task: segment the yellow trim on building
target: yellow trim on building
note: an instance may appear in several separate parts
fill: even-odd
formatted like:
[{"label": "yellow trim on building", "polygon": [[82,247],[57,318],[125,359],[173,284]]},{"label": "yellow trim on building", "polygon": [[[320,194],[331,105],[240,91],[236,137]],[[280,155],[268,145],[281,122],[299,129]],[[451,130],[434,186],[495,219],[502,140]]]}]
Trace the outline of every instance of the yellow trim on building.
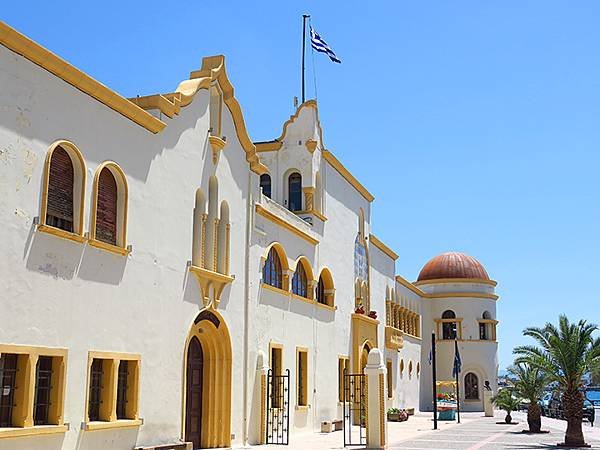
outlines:
[{"label": "yellow trim on building", "polygon": [[369,202],[371,202],[374,200],[374,196],[357,180],[329,150],[323,150],[322,155],[325,160],[347,181]]},{"label": "yellow trim on building", "polygon": [[[12,414],[13,427],[7,428],[0,428],[0,438],[40,434],[63,433],[69,430],[64,421],[65,391],[66,387],[67,349],[60,348],[6,344],[0,344],[0,354],[17,354],[17,369],[15,386],[14,403]],[[51,402],[48,413],[48,419],[49,425],[39,426],[34,425],[36,370],[38,359],[43,356],[52,358],[52,367],[53,377],[51,385],[50,398]]]},{"label": "yellow trim on building", "polygon": [[240,105],[234,95],[234,88],[227,76],[225,65],[225,59],[223,55],[218,55],[203,58],[201,70],[191,72],[189,79],[181,82],[173,93],[152,95],[143,97],[129,98],[131,102],[145,109],[156,109],[167,115],[179,114],[181,108],[190,104],[198,92],[203,89],[209,89],[214,82],[218,82],[219,86],[223,95],[223,101],[231,113],[238,139],[246,154],[246,159],[250,165],[251,170],[258,174],[268,173],[268,169],[260,162],[255,144],[251,140],[248,134]]},{"label": "yellow trim on building", "polygon": [[48,425],[38,426],[40,425],[23,428],[0,428],[0,439],[7,438],[11,438],[23,436],[32,436],[65,433],[69,430],[69,425]]},{"label": "yellow trim on building", "polygon": [[[283,142],[287,133],[287,129],[289,125],[296,121],[299,116],[302,109],[305,108],[315,108],[317,119],[317,125],[321,146],[323,142],[321,125],[318,116],[317,100],[311,99],[298,106],[295,112],[283,125],[281,135],[277,138],[271,141],[259,142],[255,143],[258,152],[279,151],[283,146]],[[310,138],[305,143],[306,148],[310,153],[314,152],[318,143]]]},{"label": "yellow trim on building", "polygon": [[422,297],[426,296],[426,293],[414,285],[414,284],[400,276],[401,275],[396,275],[395,278],[396,281],[416,294]]},{"label": "yellow trim on building", "polygon": [[476,292],[443,292],[439,293],[424,294],[426,298],[436,299],[441,298],[483,298],[487,299],[498,300],[499,296],[495,294],[484,293]]},{"label": "yellow trim on building", "polygon": [[[308,403],[308,347],[297,346],[296,349],[296,409],[308,409]],[[305,356],[304,361],[304,367],[300,367],[300,360],[302,352]],[[302,375],[303,379],[303,382],[300,386],[299,377]],[[302,374],[300,373],[301,368],[302,370]]]},{"label": "yellow trim on building", "polygon": [[[140,374],[141,370],[141,354],[104,351],[88,351],[88,358],[86,390],[83,427],[84,430],[91,431],[112,428],[140,426],[142,422],[139,417]],[[91,370],[94,359],[103,359],[103,369],[100,411],[100,421],[89,421],[89,395],[91,376]],[[118,376],[119,364],[122,360],[134,363],[130,369],[128,364],[129,375],[127,381],[127,405],[126,412],[129,417],[125,419],[117,419],[117,402]]]},{"label": "yellow trim on building", "polygon": [[470,283],[485,284],[493,286],[497,286],[497,282],[493,280],[489,280],[474,278],[444,278],[442,279],[425,280],[419,281],[415,281],[413,284],[417,286],[428,284],[437,284],[460,283]]},{"label": "yellow trim on building", "polygon": [[[41,198],[38,230],[77,242],[83,242],[86,240],[84,236],[84,213],[86,181],[86,165],[82,154],[78,147],[72,142],[65,140],[57,140],[50,145],[47,151],[44,163]],[[48,202],[48,195],[50,172],[50,166],[53,153],[59,147],[63,149],[68,155],[72,163],[74,175],[73,198],[74,202],[73,213],[73,226],[74,232],[69,232],[47,225],[46,221]],[[0,22],[0,34],[1,30],[2,21]],[[79,196],[75,196],[79,191]]]},{"label": "yellow trim on building", "polygon": [[113,91],[48,50],[4,23],[0,21],[0,43],[9,49],[39,66],[115,111],[139,125],[154,133],[161,131],[166,124],[130,101]]},{"label": "yellow trim on building", "polygon": [[[124,172],[118,164],[112,161],[104,161],[96,170],[94,177],[92,194],[91,217],[89,245],[118,254],[123,255],[131,253],[127,246],[128,200],[129,190],[126,176]],[[97,214],[98,202],[98,188],[101,171],[106,168],[109,170],[115,179],[117,186],[117,245],[110,244],[96,239]],[[119,241],[123,244],[118,245]]]},{"label": "yellow trim on building", "polygon": [[381,241],[374,235],[370,233],[369,238],[370,242],[376,247],[392,259],[394,260],[394,261],[398,259],[398,255]]},{"label": "yellow trim on building", "polygon": [[204,308],[197,317],[207,311],[219,320],[218,328],[211,320],[200,320],[196,323],[192,323],[187,339],[185,343],[182,382],[182,421],[181,426],[182,438],[186,437],[186,393],[187,371],[187,358],[190,341],[195,337],[199,340],[203,353],[205,382],[203,380],[202,397],[201,448],[230,447],[231,443],[231,415],[232,393],[232,354],[231,339],[227,324],[223,318],[216,310]]},{"label": "yellow trim on building", "polygon": [[319,243],[318,239],[315,238],[309,234],[283,219],[269,211],[260,204],[256,204],[255,209],[256,213],[274,223],[289,231],[297,236],[314,245]]}]

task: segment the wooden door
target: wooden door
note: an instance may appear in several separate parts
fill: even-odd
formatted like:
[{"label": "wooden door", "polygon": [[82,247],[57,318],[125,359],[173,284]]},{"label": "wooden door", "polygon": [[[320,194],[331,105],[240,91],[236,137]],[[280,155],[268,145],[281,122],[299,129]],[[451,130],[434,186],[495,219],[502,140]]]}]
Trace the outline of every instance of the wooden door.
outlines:
[{"label": "wooden door", "polygon": [[197,338],[193,337],[189,345],[187,357],[186,403],[186,432],[185,441],[193,443],[193,448],[197,449],[201,447],[200,441],[201,437],[202,415],[202,397],[203,375],[203,353],[201,345]]}]

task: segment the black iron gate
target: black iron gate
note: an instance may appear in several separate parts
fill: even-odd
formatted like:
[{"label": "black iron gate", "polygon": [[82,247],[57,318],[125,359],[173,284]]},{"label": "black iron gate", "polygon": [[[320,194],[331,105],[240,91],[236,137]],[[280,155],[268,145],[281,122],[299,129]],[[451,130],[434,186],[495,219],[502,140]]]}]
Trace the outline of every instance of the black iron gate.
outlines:
[{"label": "black iron gate", "polygon": [[343,411],[344,415],[343,420],[344,446],[355,446],[366,445],[366,422],[367,418],[366,397],[366,378],[365,374],[350,374],[344,369],[343,390],[344,394]]},{"label": "black iron gate", "polygon": [[290,372],[287,368],[284,375],[273,374],[273,370],[269,368],[267,382],[267,410],[266,443],[269,444],[289,445],[289,401],[290,391],[289,387],[290,377]]}]

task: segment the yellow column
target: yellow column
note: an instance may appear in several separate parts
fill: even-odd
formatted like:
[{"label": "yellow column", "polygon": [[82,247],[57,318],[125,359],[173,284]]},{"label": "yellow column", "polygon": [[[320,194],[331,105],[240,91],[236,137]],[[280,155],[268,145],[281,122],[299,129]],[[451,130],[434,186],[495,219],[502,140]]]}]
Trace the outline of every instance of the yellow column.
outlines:
[{"label": "yellow column", "polygon": [[230,226],[229,222],[226,226],[226,238],[225,259],[225,275],[229,275],[230,271]]},{"label": "yellow column", "polygon": [[33,413],[35,390],[35,371],[38,355],[28,354],[19,354],[17,358],[17,369],[15,389],[13,400],[15,406],[13,407],[12,416],[13,425],[17,427],[30,427],[34,425],[33,417]]},{"label": "yellow column", "polygon": [[213,263],[212,270],[217,273],[218,249],[218,239],[219,219],[215,217],[214,221],[213,240]]},{"label": "yellow column", "polygon": [[204,268],[206,267],[206,225],[208,217],[208,214],[204,213],[202,215],[202,219],[201,242],[201,267]]}]

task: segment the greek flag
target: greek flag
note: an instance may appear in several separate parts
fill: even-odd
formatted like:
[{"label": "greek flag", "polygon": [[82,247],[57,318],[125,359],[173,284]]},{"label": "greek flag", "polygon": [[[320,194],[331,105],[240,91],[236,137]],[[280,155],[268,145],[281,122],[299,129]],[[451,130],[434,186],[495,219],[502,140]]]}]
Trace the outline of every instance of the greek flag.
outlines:
[{"label": "greek flag", "polygon": [[455,351],[454,360],[453,373],[453,377],[457,377],[460,373],[462,364],[460,355],[457,342],[455,339]]},{"label": "greek flag", "polygon": [[313,49],[319,52],[326,53],[331,60],[336,63],[341,63],[341,60],[337,57],[333,51],[322,38],[319,34],[314,31],[311,26],[310,30],[311,44]]}]

